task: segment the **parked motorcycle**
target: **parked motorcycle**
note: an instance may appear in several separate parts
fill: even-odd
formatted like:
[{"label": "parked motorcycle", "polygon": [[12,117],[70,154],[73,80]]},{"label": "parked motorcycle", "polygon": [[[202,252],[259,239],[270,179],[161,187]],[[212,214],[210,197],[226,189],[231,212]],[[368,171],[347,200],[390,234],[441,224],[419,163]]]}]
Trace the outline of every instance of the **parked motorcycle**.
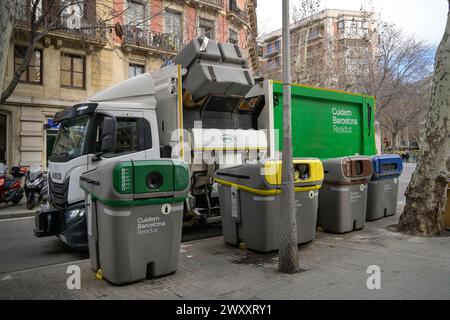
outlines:
[{"label": "parked motorcycle", "polygon": [[32,169],[26,172],[25,177],[25,184],[24,188],[27,201],[26,206],[27,204],[27,209],[32,209],[40,203],[45,206],[48,201],[48,195],[47,172],[42,172],[39,167],[37,170],[32,168]]},{"label": "parked motorcycle", "polygon": [[26,172],[26,168],[18,167],[13,167],[11,170],[11,176],[7,176],[7,168],[5,164],[0,163],[0,202],[5,202],[5,208],[8,204],[9,201],[16,205],[19,204],[23,197],[24,191],[21,185],[21,181]]}]

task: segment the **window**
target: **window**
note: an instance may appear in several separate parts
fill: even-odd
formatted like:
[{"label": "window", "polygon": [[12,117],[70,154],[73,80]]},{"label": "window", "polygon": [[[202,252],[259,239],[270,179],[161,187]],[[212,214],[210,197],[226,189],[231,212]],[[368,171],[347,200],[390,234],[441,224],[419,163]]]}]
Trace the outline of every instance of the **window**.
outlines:
[{"label": "window", "polygon": [[210,39],[214,39],[215,35],[215,31],[214,22],[212,21],[207,20],[203,19],[199,19],[199,35],[202,36],[204,35]]},{"label": "window", "polygon": [[52,152],[52,157],[57,157],[66,155],[70,158],[80,157],[83,153],[86,142],[87,130],[89,126],[90,118],[88,115],[83,115],[76,117],[72,118],[63,120],[60,125],[60,129],[55,140],[54,145]]},{"label": "window", "polygon": [[[112,153],[109,153],[109,156],[113,156],[121,154],[146,150],[152,148],[152,136],[149,122],[143,118],[119,117],[116,120],[116,144]],[[97,134],[95,144],[95,151],[96,153],[101,151],[101,147],[102,129],[103,119],[109,116],[103,115],[97,120]]]},{"label": "window", "polygon": [[230,29],[229,32],[229,42],[233,44],[238,45],[239,40],[238,36],[238,32],[234,30]]},{"label": "window", "polygon": [[83,57],[72,55],[61,55],[61,86],[76,88],[85,89],[85,58]]},{"label": "window", "polygon": [[276,50],[280,51],[280,42],[281,44],[280,40],[276,40],[278,41],[275,41],[274,45],[275,49]]},{"label": "window", "polygon": [[117,128],[116,145],[113,152],[118,153],[132,152],[138,150],[138,122],[136,118],[117,118]]},{"label": "window", "polygon": [[142,28],[143,29],[144,28],[145,14],[145,3],[137,0],[127,0],[127,8],[125,13],[125,17],[126,23],[134,26],[138,26]]},{"label": "window", "polygon": [[130,78],[141,74],[145,73],[145,67],[144,65],[134,64],[129,64],[129,73],[128,77]]},{"label": "window", "polygon": [[81,29],[81,22],[83,15],[84,9],[84,5],[83,1],[73,1],[73,2],[69,4],[69,2],[67,5],[63,10],[61,14],[62,24],[65,27],[69,29],[77,29],[77,30]]},{"label": "window", "polygon": [[16,6],[14,11],[14,15],[15,19],[19,20],[23,20],[26,21],[28,13],[28,7],[27,0],[17,0],[16,2]]},{"label": "window", "polygon": [[[32,57],[28,66],[22,75],[20,79],[21,82],[33,83],[42,84],[42,49],[35,49],[33,53]],[[27,48],[16,46],[14,50],[14,56],[15,70],[17,70],[22,64]]]},{"label": "window", "polygon": [[[34,1],[35,0],[16,0],[16,3],[14,9],[14,18],[18,20],[27,21],[31,21],[30,17],[32,12],[31,8],[32,8]],[[35,16],[35,21],[37,21],[40,17],[42,13],[42,1],[39,1],[37,4]]]},{"label": "window", "polygon": [[268,67],[269,69],[279,67],[280,65],[280,57],[274,57],[276,58],[272,58],[268,60]]},{"label": "window", "polygon": [[338,22],[338,30],[340,33],[344,33],[345,27],[345,22],[346,21],[342,20]]},{"label": "window", "polygon": [[312,27],[308,34],[308,40],[313,40],[322,37],[323,33],[323,26],[321,25],[317,26]]},{"label": "window", "polygon": [[165,33],[174,35],[175,36],[180,39],[182,34],[181,29],[181,14],[176,12],[170,11],[165,11],[164,17],[165,25]]},{"label": "window", "polygon": [[345,33],[347,37],[348,36],[351,35],[353,36],[362,37],[366,35],[368,31],[368,22],[366,21],[358,20],[354,18],[350,19],[352,20],[342,20],[338,22],[338,31],[341,33]]},{"label": "window", "polygon": [[271,43],[270,42],[267,46],[267,54],[270,54],[277,51],[279,52],[280,51],[281,41],[279,40],[276,41]]}]

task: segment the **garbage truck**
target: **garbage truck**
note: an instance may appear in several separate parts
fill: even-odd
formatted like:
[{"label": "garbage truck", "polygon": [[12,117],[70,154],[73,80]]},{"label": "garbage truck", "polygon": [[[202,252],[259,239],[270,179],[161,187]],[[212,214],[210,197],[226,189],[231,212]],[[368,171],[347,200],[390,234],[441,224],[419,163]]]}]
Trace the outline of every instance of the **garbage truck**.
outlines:
[{"label": "garbage truck", "polygon": [[[68,108],[55,115],[54,122],[59,124],[58,133],[48,167],[50,209],[36,213],[34,234],[38,237],[57,235],[62,241],[72,247],[87,247],[84,194],[79,185],[79,179],[82,174],[113,161],[132,161],[171,158],[184,160],[189,164],[190,178],[190,190],[183,209],[184,220],[186,224],[220,221],[218,186],[213,177],[214,172],[219,169],[260,160],[281,158],[282,144],[282,84],[269,79],[254,78],[248,67],[241,49],[233,44],[216,42],[205,37],[195,39],[188,43],[172,61],[154,72],[130,78],[95,95],[87,101]],[[375,155],[373,128],[373,97],[293,85],[293,141],[295,157],[307,157],[330,158],[345,155]]]},{"label": "garbage truck", "polygon": [[78,184],[82,174],[114,161],[134,161],[172,158],[184,160],[189,164],[190,180],[190,190],[183,209],[185,223],[220,221],[217,184],[212,179],[216,169],[273,156],[273,111],[266,106],[268,82],[255,81],[239,47],[229,43],[218,43],[205,37],[194,39],[181,50],[171,63],[150,74],[143,74],[126,80],[95,95],[87,101],[65,109],[55,115],[54,121],[60,125],[48,166],[50,209],[36,212],[34,235],[40,237],[56,235],[70,247],[87,247],[84,193]]}]

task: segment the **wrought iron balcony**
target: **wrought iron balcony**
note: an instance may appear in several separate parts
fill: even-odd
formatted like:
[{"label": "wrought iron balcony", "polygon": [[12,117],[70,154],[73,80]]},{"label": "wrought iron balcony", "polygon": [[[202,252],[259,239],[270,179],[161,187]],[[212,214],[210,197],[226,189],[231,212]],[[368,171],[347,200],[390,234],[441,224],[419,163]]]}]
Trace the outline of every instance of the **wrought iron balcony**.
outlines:
[{"label": "wrought iron balcony", "polygon": [[248,17],[247,10],[243,10],[238,7],[236,1],[237,0],[229,0],[229,6],[227,16],[232,19],[236,20],[241,23],[248,24]]},{"label": "wrought iron balcony", "polygon": [[[38,33],[49,28],[48,35],[60,36],[76,40],[106,44],[106,26],[102,23],[88,19],[80,15],[73,14],[69,15],[57,15],[55,10],[50,9],[50,10],[37,28]],[[31,13],[28,5],[18,3],[15,12],[15,28],[26,30],[31,30]],[[42,10],[39,7],[36,14],[35,22],[39,19]]]},{"label": "wrought iron balcony", "polygon": [[194,0],[200,5],[204,5],[209,7],[215,9],[219,10],[224,9],[224,0]]},{"label": "wrought iron balcony", "polygon": [[145,28],[134,26],[125,26],[125,32],[123,40],[126,46],[131,46],[144,48],[153,49],[160,51],[164,51],[170,53],[176,53],[180,51],[186,43],[187,41],[176,35],[167,33],[162,33],[151,31],[146,30]]}]

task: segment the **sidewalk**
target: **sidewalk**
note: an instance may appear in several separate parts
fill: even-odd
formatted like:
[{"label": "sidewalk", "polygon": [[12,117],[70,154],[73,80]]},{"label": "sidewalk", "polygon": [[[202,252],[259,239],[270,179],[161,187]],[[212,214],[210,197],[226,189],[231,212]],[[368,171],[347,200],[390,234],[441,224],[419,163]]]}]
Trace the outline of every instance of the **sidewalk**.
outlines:
[{"label": "sidewalk", "polygon": [[40,205],[35,207],[35,208],[31,210],[27,210],[25,200],[21,200],[23,201],[18,205],[14,205],[10,202],[6,208],[4,203],[0,203],[0,220],[4,219],[8,219],[25,217],[29,217],[34,216],[35,212],[40,208]]},{"label": "sidewalk", "polygon": [[[390,231],[385,227],[397,223],[399,215],[369,223],[364,230],[343,235],[335,235],[319,232],[313,242],[300,248],[300,264],[303,271],[297,274],[291,275],[277,273],[277,253],[263,255],[224,245],[222,237],[190,242],[182,244],[178,272],[173,275],[119,287],[111,285],[106,281],[97,280],[88,260],[39,268],[7,274],[0,274],[0,299],[450,299],[450,237],[426,238],[412,237]],[[81,269],[81,290],[69,290],[66,286],[67,275],[66,270],[69,264],[77,264]],[[366,273],[367,267],[375,264],[381,268],[381,290],[369,290],[366,286],[367,279],[370,275]]]}]

